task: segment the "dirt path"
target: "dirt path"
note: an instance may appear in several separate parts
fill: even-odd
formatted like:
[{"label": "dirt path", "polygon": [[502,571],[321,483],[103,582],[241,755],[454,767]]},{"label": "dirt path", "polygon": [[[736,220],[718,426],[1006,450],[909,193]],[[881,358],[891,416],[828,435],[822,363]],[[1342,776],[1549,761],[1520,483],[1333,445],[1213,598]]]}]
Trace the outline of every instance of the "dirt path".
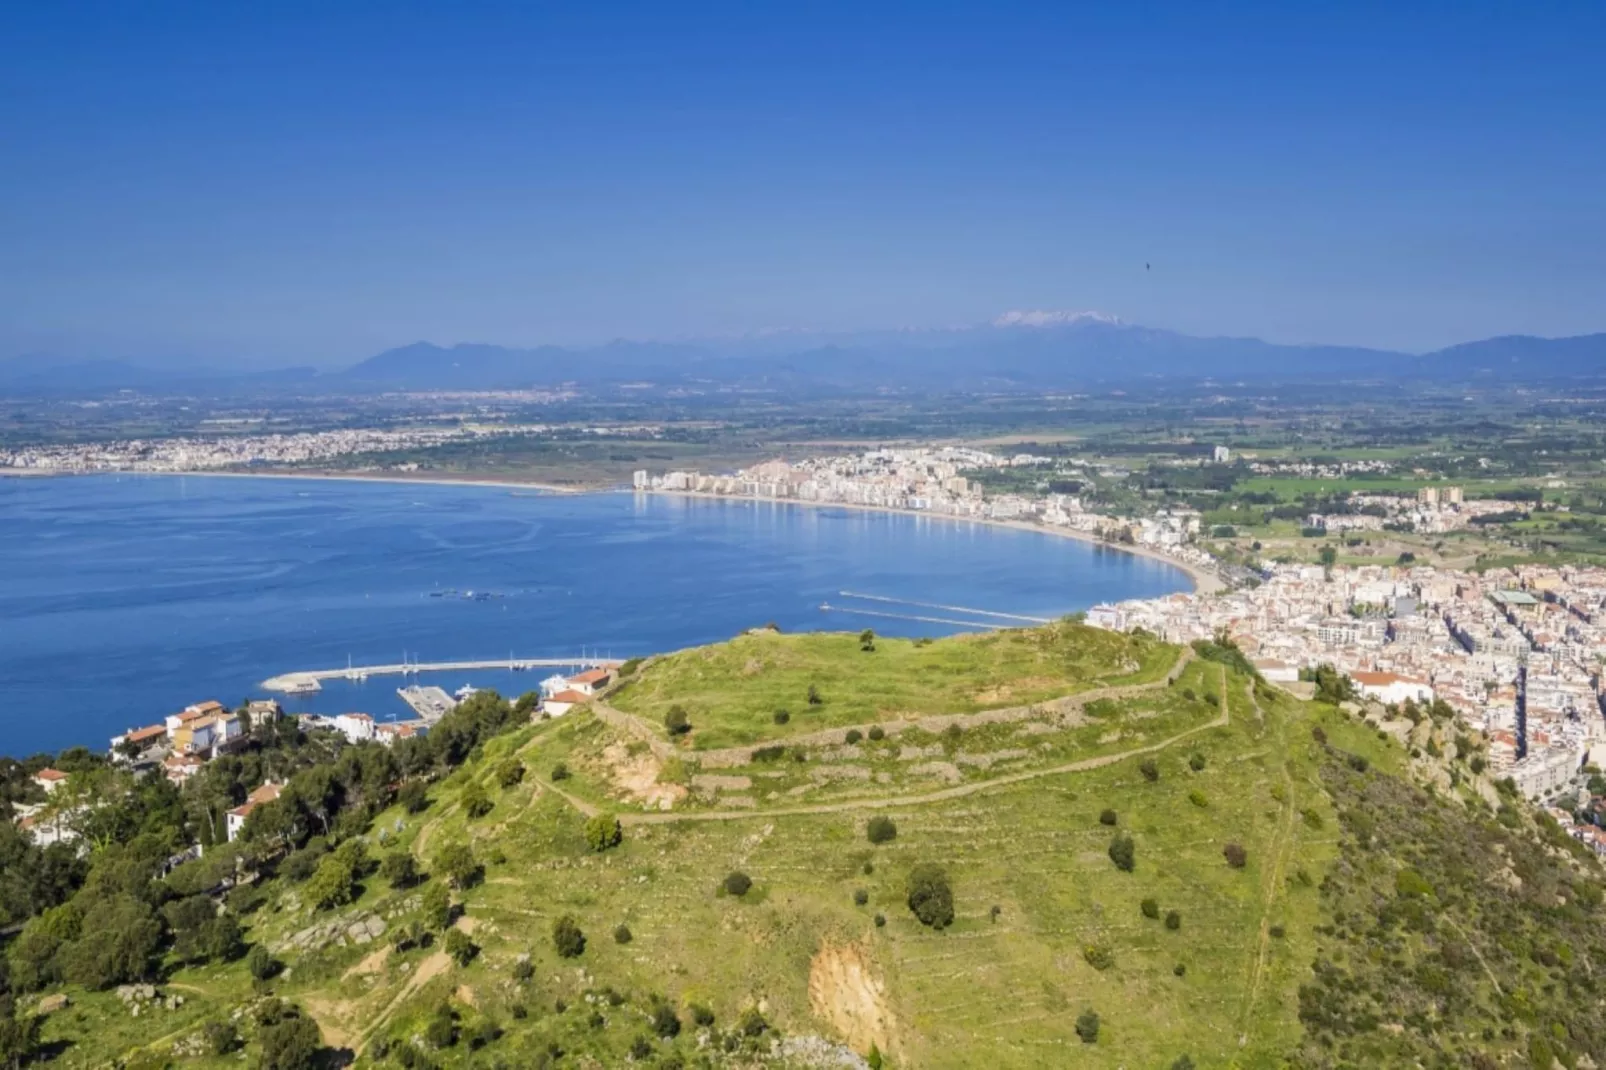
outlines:
[{"label": "dirt path", "polygon": [[665,824],[686,821],[720,821],[847,812],[924,804],[945,801],[1040,778],[1097,769],[1135,757],[1160,751],[1198,734],[1230,724],[1230,715],[1223,689],[1220,715],[1209,722],[1184,731],[1158,742],[1123,751],[1036,770],[1030,770],[917,795],[897,795],[795,807],[689,813],[620,814],[620,821],[626,825]]},{"label": "dirt path", "polygon": [[[1285,761],[1282,770],[1284,800],[1279,830],[1274,836],[1270,864],[1266,871],[1262,899],[1262,914],[1260,918],[1257,949],[1250,968],[1250,980],[1240,1021],[1240,1048],[1247,1043],[1249,1025],[1262,988],[1269,958],[1271,917],[1278,893],[1284,882],[1289,856],[1293,844],[1294,786]],[[1264,715],[1254,694],[1254,684],[1252,680],[1245,689],[1258,717],[1264,724]],[[1222,692],[1225,703],[1226,680],[1223,668]]]},{"label": "dirt path", "polygon": [[354,1051],[360,1055],[371,1038],[385,1026],[400,1006],[429,982],[450,968],[451,960],[444,951],[436,951],[423,960],[398,992],[358,1035]]}]

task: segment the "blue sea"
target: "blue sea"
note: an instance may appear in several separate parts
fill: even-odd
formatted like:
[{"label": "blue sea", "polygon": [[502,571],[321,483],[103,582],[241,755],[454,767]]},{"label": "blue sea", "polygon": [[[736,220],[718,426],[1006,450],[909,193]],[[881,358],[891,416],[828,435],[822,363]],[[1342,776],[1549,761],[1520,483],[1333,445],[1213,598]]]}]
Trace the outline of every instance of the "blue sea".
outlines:
[{"label": "blue sea", "polygon": [[[845,509],[612,493],[561,496],[486,486],[247,478],[108,475],[0,480],[0,754],[17,756],[79,744],[103,748],[111,735],[209,698],[231,705],[263,693],[259,681],[289,671],[414,661],[436,662],[593,654],[623,658],[717,641],[770,621],[787,630],[861,630],[905,636],[946,634],[1013,620],[944,608],[1050,618],[1106,601],[1187,590],[1188,578],[1169,565],[1074,540],[974,523]],[[362,682],[330,681],[318,696],[281,700],[295,711],[364,711],[382,720],[411,716],[395,692],[401,678],[381,675]],[[451,691],[468,684],[514,694],[533,688],[544,673],[503,670],[424,676]]]}]

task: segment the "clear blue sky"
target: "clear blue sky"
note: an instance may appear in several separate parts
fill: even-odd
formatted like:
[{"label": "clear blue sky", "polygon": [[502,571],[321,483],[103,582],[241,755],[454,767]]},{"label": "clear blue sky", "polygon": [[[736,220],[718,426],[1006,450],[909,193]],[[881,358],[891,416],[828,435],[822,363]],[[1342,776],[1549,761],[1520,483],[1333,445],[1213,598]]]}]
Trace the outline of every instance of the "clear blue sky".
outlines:
[{"label": "clear blue sky", "polygon": [[0,29],[0,352],[100,356],[191,355],[244,362],[342,364],[406,341],[578,342],[790,327],[829,329],[973,322],[1010,308],[1096,309],[1179,330],[1422,349],[1497,333],[1572,334],[1606,329],[1606,3],[1458,3],[844,4],[133,3],[8,3]]}]

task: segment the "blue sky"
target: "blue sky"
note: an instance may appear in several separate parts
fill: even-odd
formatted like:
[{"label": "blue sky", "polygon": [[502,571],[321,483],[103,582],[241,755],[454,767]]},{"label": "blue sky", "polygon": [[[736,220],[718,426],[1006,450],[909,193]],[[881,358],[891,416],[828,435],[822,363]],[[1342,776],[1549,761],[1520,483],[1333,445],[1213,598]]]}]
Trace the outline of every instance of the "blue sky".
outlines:
[{"label": "blue sky", "polygon": [[7,4],[0,26],[0,355],[190,356],[238,362],[342,364],[410,340],[573,343],[790,327],[832,330],[977,322],[1010,308],[1096,309],[1178,330],[1423,349],[1498,333],[1573,334],[1606,327],[1606,3],[1193,3],[1170,4],[420,4]]}]

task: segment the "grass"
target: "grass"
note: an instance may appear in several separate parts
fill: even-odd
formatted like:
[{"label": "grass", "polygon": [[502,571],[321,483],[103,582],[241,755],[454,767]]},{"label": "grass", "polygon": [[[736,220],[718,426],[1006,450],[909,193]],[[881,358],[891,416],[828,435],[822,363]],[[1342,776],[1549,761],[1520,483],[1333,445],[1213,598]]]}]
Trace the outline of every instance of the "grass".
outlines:
[{"label": "grass", "polygon": [[[703,750],[781,740],[831,727],[868,724],[913,715],[960,713],[1026,705],[1097,687],[1159,680],[1174,663],[1175,651],[1156,642],[1061,622],[1038,629],[1015,629],[954,638],[938,642],[877,638],[874,652],[861,652],[858,635],[831,633],[785,636],[768,632],[751,633],[724,644],[685,651],[659,659],[611,697],[611,703],[661,729],[664,715],[678,704],[693,723],[688,745]],[[774,713],[783,708],[792,715],[786,725],[775,724]],[[807,702],[811,685],[823,700],[816,706]]]},{"label": "grass", "polygon": [[[477,1054],[464,1042],[431,1056],[439,1066],[535,1065],[555,1045],[568,1065],[625,1065],[659,999],[678,1009],[681,1036],[648,1043],[657,1056],[711,1054],[715,1065],[795,1065],[731,1026],[754,1007],[786,1037],[820,1036],[865,1053],[873,1041],[896,1067],[1165,1067],[1186,1053],[1200,1066],[1279,1067],[1304,1043],[1299,1000],[1329,921],[1320,887],[1338,855],[1346,819],[1328,787],[1335,753],[1314,739],[1320,725],[1330,746],[1367,757],[1373,778],[1399,773],[1402,751],[1331,707],[1303,703],[1213,663],[1193,661],[1172,685],[1089,704],[1086,722],[1029,730],[1017,723],[922,735],[781,763],[768,787],[750,791],[751,812],[685,800],[672,815],[626,816],[624,843],[599,855],[585,845],[585,814],[548,784],[550,766],[564,760],[575,774],[559,786],[586,806],[619,807],[602,752],[629,748],[610,726],[583,712],[493,739],[482,756],[434,786],[423,814],[383,813],[373,826],[429,863],[443,844],[467,842],[484,865],[484,880],[458,895],[478,955],[464,967],[447,963],[438,945],[371,957],[380,944],[283,955],[292,972],[272,988],[313,1011],[328,1038],[362,1050],[357,1067],[377,1066],[376,1043],[412,1044],[440,1005],[454,1008],[464,1033],[488,1021],[504,1034]],[[861,683],[892,667],[877,691],[921,712],[975,705],[975,688],[1010,683],[1030,692],[1057,666],[1056,687],[1085,688],[1105,679],[1162,678],[1177,650],[1120,637],[1095,655],[1080,630],[1058,625],[1039,634],[1009,633],[916,646],[879,641],[876,654],[860,654],[855,636],[746,637],[722,648],[676,655],[644,670],[637,700],[663,703],[680,694],[726,694],[757,703],[773,681],[744,671],[750,660],[801,651],[788,680],[844,659]],[[75,1038],[53,1066],[167,1066],[173,1044],[253,998],[241,963],[175,972],[167,989],[191,995],[184,1010],[131,1019],[109,994],[74,993],[75,1007],[47,1022],[46,1039]],[[928,861],[943,866],[953,885],[956,919],[944,932],[923,928],[903,903],[908,872]],[[274,882],[267,906],[249,918],[250,939],[275,945],[313,920]],[[931,788],[898,753],[906,745],[937,749],[962,770],[962,793],[921,801]],[[408,898],[371,877],[360,901],[335,915],[405,910]],[[579,959],[560,959],[549,938],[554,920],[572,915],[589,940]],[[795,794],[818,764],[866,768],[864,777]],[[456,799],[470,781],[484,786],[495,807],[471,821]],[[531,770],[522,784],[502,790],[492,771],[511,752]],[[1115,834],[1134,840],[1134,871],[1117,870],[1107,851]],[[875,813],[894,819],[896,838],[871,846],[864,827]],[[1087,1009],[1101,1016],[1098,1044],[1081,1044],[1074,1022]],[[722,894],[720,881],[735,870],[754,880],[745,897]],[[689,1007],[712,1008],[715,1031],[699,1041]],[[1079,771],[1055,771],[1071,758],[1115,755],[1115,761]],[[964,766],[957,756],[1016,754],[1008,764]],[[1247,864],[1232,869],[1222,856],[1228,841],[1246,848]],[[235,1056],[184,1062],[202,1068],[240,1065]],[[527,954],[533,976],[520,982],[513,964]],[[1138,767],[1144,756],[1159,766],[1153,782]],[[1143,899],[1157,899],[1159,918],[1144,917]],[[611,937],[621,923],[633,933],[627,945]],[[834,807],[828,812],[796,812],[802,803]]]}]

